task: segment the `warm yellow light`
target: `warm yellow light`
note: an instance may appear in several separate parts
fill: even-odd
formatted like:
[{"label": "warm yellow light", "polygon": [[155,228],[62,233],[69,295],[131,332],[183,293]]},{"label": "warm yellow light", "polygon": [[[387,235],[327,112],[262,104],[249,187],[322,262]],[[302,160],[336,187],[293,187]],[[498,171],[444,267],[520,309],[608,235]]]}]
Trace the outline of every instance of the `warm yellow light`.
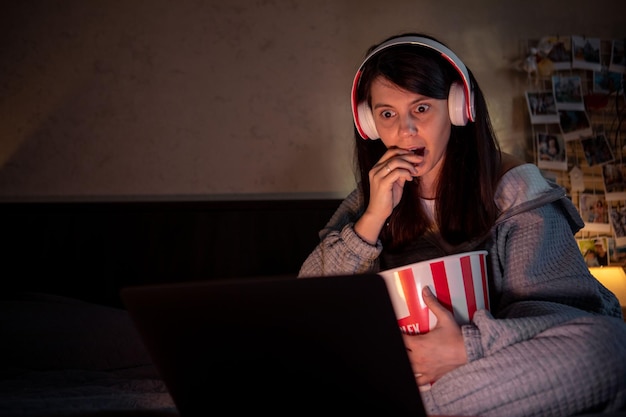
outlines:
[{"label": "warm yellow light", "polygon": [[619,301],[622,308],[626,307],[626,274],[623,267],[619,266],[604,266],[602,267],[590,267],[589,269],[593,276],[599,281],[608,289],[615,294]]}]

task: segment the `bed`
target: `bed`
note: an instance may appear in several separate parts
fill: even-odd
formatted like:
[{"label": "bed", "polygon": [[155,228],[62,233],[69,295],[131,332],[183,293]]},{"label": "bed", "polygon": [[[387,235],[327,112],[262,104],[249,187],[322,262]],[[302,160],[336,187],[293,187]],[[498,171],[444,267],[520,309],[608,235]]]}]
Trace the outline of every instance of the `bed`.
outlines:
[{"label": "bed", "polygon": [[0,329],[2,336],[0,362],[0,415],[5,417],[18,416],[92,416],[109,415],[176,416],[177,412],[164,384],[160,379],[125,310],[55,295],[23,292],[24,293],[4,293],[0,299]]}]

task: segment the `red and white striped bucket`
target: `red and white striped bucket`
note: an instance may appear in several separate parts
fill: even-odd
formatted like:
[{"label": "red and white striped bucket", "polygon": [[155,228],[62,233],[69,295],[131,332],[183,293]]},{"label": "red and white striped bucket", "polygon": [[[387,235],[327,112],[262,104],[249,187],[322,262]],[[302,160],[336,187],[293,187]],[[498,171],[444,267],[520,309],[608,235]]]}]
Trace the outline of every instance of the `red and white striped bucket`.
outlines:
[{"label": "red and white striped bucket", "polygon": [[437,321],[436,317],[426,306],[422,298],[422,290],[426,285],[434,293],[441,304],[454,314],[455,320],[462,325],[470,322],[475,312],[480,309],[489,309],[489,301],[486,264],[487,251],[474,251],[434,259],[380,272],[379,273],[385,280],[401,331],[408,334],[426,333],[435,326]]}]

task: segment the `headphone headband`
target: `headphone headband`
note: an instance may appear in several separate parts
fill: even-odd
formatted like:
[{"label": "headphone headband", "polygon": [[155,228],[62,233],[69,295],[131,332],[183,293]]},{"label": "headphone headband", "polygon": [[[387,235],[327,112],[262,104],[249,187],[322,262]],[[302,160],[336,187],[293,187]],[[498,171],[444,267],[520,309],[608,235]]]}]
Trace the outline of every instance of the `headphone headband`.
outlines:
[{"label": "headphone headband", "polygon": [[438,52],[454,67],[461,77],[463,82],[464,98],[464,114],[461,118],[475,122],[475,113],[473,99],[473,90],[469,73],[466,67],[456,54],[444,45],[429,38],[417,36],[401,36],[387,41],[379,45],[370,53],[366,57],[358,69],[354,78],[351,93],[351,104],[354,121],[360,135],[366,140],[371,136],[365,131],[372,130],[362,124],[372,124],[374,121],[361,120],[359,116],[359,106],[357,94],[358,87],[364,66],[372,57],[388,47],[399,45],[416,45],[432,49]]}]

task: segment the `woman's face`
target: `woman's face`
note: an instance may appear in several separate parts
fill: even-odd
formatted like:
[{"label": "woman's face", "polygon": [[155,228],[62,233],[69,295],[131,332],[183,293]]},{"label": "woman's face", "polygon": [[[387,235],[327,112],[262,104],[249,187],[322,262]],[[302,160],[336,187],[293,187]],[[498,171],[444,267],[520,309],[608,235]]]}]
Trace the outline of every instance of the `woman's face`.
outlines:
[{"label": "woman's face", "polygon": [[377,77],[373,82],[371,88],[371,107],[376,128],[383,142],[387,148],[395,147],[415,151],[419,154],[423,153],[423,161],[417,165],[419,176],[434,180],[439,173],[450,136],[451,124],[449,117],[448,101],[444,99],[435,99],[405,90],[382,77]]}]

